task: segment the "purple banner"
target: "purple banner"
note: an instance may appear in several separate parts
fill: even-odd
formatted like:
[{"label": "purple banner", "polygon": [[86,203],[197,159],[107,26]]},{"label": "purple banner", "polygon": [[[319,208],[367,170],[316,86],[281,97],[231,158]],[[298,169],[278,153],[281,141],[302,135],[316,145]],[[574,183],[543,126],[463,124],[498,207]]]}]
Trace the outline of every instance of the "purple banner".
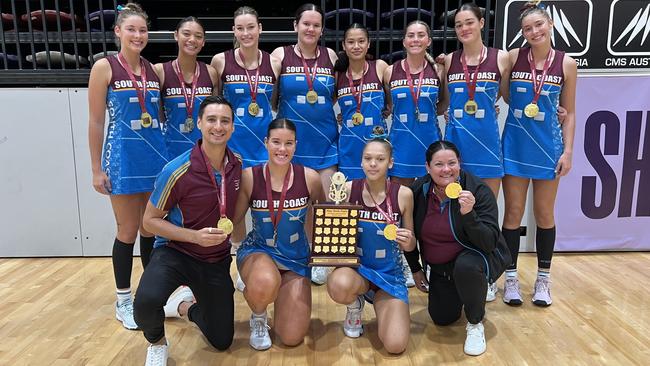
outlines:
[{"label": "purple banner", "polygon": [[556,251],[620,250],[650,250],[650,76],[626,77],[578,77],[576,128],[573,159],[573,168],[569,175],[561,179],[556,204],[557,242]]}]

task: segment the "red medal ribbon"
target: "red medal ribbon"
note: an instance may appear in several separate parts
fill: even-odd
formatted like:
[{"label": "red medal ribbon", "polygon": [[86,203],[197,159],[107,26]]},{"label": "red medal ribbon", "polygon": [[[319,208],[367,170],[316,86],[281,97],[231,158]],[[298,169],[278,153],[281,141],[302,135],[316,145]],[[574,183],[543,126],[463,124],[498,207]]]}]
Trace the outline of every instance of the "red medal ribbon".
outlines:
[{"label": "red medal ribbon", "polygon": [[247,68],[246,67],[244,54],[239,47],[238,52],[239,56],[242,61],[243,67],[246,73],[249,86],[250,90],[251,100],[252,103],[256,103],[257,90],[259,82],[259,72],[261,61],[261,52],[258,53],[259,57],[258,58],[258,62],[257,66],[255,70],[255,82],[251,81],[251,77]]},{"label": "red medal ribbon", "polygon": [[[220,194],[219,204],[220,212],[220,217],[225,219],[226,215],[226,197],[225,178],[226,180],[225,171],[225,167],[227,159],[227,155],[224,154],[223,169],[219,171],[221,175],[222,181],[220,185],[217,185],[216,180],[213,173],[213,168],[203,150],[200,146],[199,148],[207,169],[208,174],[212,183],[215,188]],[[201,141],[201,146],[203,143]]]},{"label": "red medal ribbon", "polygon": [[537,104],[539,98],[544,85],[546,76],[555,53],[553,49],[550,50],[548,54],[544,64],[540,81],[537,80],[537,72],[535,63],[533,57],[532,53],[532,49],[529,49],[528,60],[531,71],[533,85],[534,97],[532,101],[533,104]]},{"label": "red medal ribbon", "polygon": [[461,62],[463,69],[465,82],[466,82],[468,89],[469,100],[474,100],[475,93],[478,77],[480,65],[487,50],[487,47],[483,46],[481,50],[479,62],[474,72],[474,77],[471,81],[470,78],[469,71],[466,58],[464,51],[462,53]]},{"label": "red medal ribbon", "polygon": [[360,113],[361,109],[364,80],[365,73],[367,72],[369,66],[367,62],[365,62],[363,72],[360,81],[358,94],[354,87],[353,78],[352,73],[349,67],[346,73],[349,82],[349,86],[351,90],[351,94],[352,94],[357,103],[356,110],[357,113]]},{"label": "red medal ribbon", "polygon": [[193,118],[193,110],[196,92],[197,83],[198,77],[200,73],[200,69],[198,63],[195,65],[195,70],[191,84],[191,96],[188,96],[185,86],[185,82],[183,74],[177,59],[172,62],[172,66],[176,73],[178,80],[180,83],[182,92],[185,100],[185,104],[188,118]]},{"label": "red medal ribbon", "polygon": [[312,72],[310,75],[308,68],[308,66],[300,48],[301,47],[297,47],[303,66],[309,91],[313,91],[313,82],[315,79],[317,73],[318,61],[319,53],[320,53],[318,48],[317,46],[316,53],[316,57]]},{"label": "red medal ribbon", "polygon": [[419,74],[418,79],[418,87],[417,94],[414,87],[412,78],[409,65],[408,60],[404,59],[404,67],[406,75],[407,81],[415,106],[416,111],[419,110],[418,106],[418,102],[420,94],[422,87],[422,83],[424,71],[427,65],[426,59],[424,60],[424,64],[422,69]]},{"label": "red medal ribbon", "polygon": [[375,200],[371,193],[367,180],[365,180],[364,183],[369,195],[377,210],[383,215],[386,220],[387,224],[395,224],[396,222],[393,217],[392,203],[390,197],[390,183],[386,180],[386,186],[385,190],[387,210],[388,212],[384,211],[380,206]]},{"label": "red medal ribbon", "polygon": [[147,90],[146,84],[147,84],[146,70],[144,60],[140,57],[141,71],[141,76],[142,88],[139,87],[134,75],[134,74],[122,53],[118,53],[118,60],[122,66],[126,71],[135,89],[138,100],[141,108],[141,112],[143,113],[147,112],[145,102],[145,98]]},{"label": "red medal ribbon", "polygon": [[264,172],[266,184],[267,203],[270,217],[274,230],[274,239],[277,232],[277,228],[280,222],[281,217],[284,206],[284,202],[286,195],[291,174],[292,169],[292,165],[290,165],[289,170],[285,174],[282,188],[280,196],[280,201],[278,209],[276,214],[274,211],[274,204],[272,194],[272,186],[271,182],[270,169],[267,162],[265,166],[265,170]]}]

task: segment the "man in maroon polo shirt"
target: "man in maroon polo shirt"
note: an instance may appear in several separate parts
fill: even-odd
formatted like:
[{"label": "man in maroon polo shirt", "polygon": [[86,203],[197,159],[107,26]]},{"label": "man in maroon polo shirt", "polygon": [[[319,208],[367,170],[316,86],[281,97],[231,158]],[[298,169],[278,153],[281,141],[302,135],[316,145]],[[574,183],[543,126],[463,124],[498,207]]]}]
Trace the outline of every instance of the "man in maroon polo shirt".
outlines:
[{"label": "man in maroon polo shirt", "polygon": [[[135,321],[149,342],[146,365],[166,365],[168,353],[168,342],[165,337],[164,322],[166,313],[182,317],[186,316],[198,326],[211,344],[219,350],[226,350],[232,342],[234,331],[234,313],[233,286],[229,271],[231,262],[229,233],[227,229],[228,218],[233,216],[241,179],[241,161],[226,145],[234,130],[234,117],[231,105],[221,96],[205,97],[199,108],[197,125],[203,137],[189,150],[167,164],[158,176],[144,215],[144,228],[157,235],[151,260],[140,280],[134,304]],[[169,297],[180,285],[187,285],[174,295]]]}]

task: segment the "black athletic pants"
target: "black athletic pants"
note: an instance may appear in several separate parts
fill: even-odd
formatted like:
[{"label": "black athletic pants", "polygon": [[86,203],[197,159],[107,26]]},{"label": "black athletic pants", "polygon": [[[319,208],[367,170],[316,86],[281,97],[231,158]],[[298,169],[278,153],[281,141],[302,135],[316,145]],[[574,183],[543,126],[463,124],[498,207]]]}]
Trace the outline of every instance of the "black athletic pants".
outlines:
[{"label": "black athletic pants", "polygon": [[181,285],[188,285],[193,292],[197,302],[188,309],[188,318],[197,325],[211,344],[218,350],[225,350],[231,345],[234,334],[234,289],[230,273],[230,264],[232,260],[230,256],[218,263],[209,263],[200,261],[169,247],[160,247],[153,250],[150,263],[146,268],[140,280],[134,302],[134,317],[137,324],[144,333],[145,338],[151,343],[157,342],[165,335],[164,328],[165,317],[163,308],[169,296]]},{"label": "black athletic pants", "polygon": [[465,314],[468,321],[474,325],[482,320],[485,313],[485,301],[487,288],[486,269],[486,263],[480,254],[466,249],[459,254],[455,260],[445,264],[429,264],[431,271],[429,279],[429,298],[428,311],[435,325],[450,325],[460,318],[463,305],[465,309]]}]

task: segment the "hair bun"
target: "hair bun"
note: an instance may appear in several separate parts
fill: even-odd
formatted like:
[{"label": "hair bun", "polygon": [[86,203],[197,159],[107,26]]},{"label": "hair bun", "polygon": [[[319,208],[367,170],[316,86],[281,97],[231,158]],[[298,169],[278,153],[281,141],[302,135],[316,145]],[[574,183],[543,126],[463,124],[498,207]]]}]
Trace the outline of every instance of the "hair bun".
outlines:
[{"label": "hair bun", "polygon": [[533,1],[529,1],[527,2],[521,7],[520,12],[523,13],[523,12],[537,8],[538,8],[542,9],[543,7],[541,5],[541,0],[535,0]]}]

